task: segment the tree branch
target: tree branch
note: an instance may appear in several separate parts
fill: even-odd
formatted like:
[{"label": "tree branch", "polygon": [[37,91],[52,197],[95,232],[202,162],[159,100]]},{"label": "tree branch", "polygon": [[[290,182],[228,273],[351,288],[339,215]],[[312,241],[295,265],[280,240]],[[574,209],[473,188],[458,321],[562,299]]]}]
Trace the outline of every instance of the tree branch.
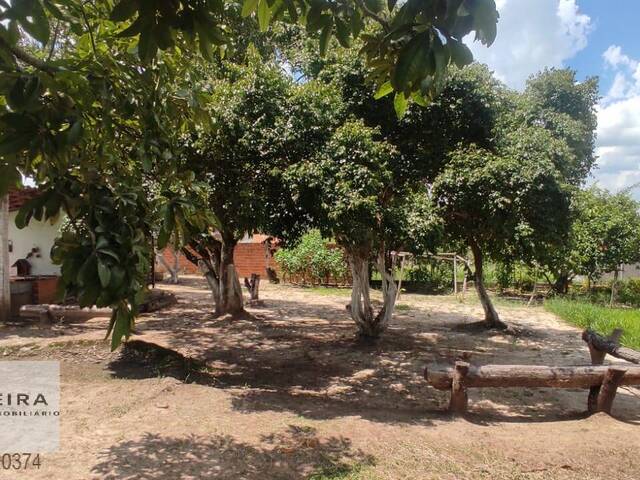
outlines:
[{"label": "tree branch", "polygon": [[24,63],[44,72],[51,74],[58,72],[58,68],[30,54],[16,46],[12,46],[1,37],[0,38],[0,47],[7,51],[17,59]]},{"label": "tree branch", "polygon": [[367,17],[371,18],[376,21],[388,32],[390,28],[388,21],[374,12],[370,10],[362,0],[356,0],[355,4],[356,3]]}]

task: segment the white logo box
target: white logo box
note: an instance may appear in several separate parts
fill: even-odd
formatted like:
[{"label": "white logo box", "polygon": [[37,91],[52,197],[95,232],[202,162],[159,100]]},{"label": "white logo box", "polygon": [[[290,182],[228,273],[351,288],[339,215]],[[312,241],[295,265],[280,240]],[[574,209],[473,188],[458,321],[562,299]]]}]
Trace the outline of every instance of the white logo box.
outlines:
[{"label": "white logo box", "polygon": [[60,369],[58,361],[0,361],[0,453],[47,453],[57,451],[59,447],[60,390]]}]

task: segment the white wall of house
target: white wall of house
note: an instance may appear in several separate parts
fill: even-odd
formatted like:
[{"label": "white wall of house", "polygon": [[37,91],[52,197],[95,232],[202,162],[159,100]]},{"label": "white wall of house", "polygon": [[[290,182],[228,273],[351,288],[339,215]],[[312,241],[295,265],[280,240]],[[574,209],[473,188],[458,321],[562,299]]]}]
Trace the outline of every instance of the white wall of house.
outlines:
[{"label": "white wall of house", "polygon": [[58,235],[63,220],[62,216],[53,224],[47,221],[43,222],[32,220],[26,228],[22,229],[18,229],[15,224],[15,219],[18,212],[14,211],[9,213],[9,239],[11,246],[11,250],[9,254],[10,265],[13,265],[18,259],[25,258],[35,248],[39,248],[39,253],[27,259],[32,264],[31,275],[58,275],[60,271],[59,266],[53,264],[50,257],[50,252],[55,239]]}]

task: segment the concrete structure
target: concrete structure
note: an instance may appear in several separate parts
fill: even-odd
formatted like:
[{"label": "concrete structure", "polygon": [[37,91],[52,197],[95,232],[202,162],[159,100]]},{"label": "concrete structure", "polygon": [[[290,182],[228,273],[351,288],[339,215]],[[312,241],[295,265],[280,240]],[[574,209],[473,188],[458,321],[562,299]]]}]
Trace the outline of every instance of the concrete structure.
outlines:
[{"label": "concrete structure", "polygon": [[[51,261],[50,252],[55,240],[59,233],[63,220],[62,216],[54,223],[32,220],[26,228],[18,229],[15,224],[16,217],[21,206],[27,201],[37,195],[37,189],[27,188],[20,190],[14,190],[10,192],[8,245],[9,253],[9,266],[14,265],[17,260],[26,258],[31,265],[31,276],[59,275],[60,268]],[[13,275],[17,274],[13,270]]]},{"label": "concrete structure", "polygon": [[[618,279],[619,280],[640,279],[640,262],[635,264],[626,264],[622,265],[619,272]],[[599,281],[613,280],[614,276],[614,272],[608,272],[600,277]]]}]

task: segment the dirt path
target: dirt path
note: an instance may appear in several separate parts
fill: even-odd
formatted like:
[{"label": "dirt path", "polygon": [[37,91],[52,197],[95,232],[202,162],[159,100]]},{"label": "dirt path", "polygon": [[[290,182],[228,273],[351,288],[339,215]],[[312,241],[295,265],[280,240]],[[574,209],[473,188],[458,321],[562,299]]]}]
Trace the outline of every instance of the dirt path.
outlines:
[{"label": "dirt path", "polygon": [[294,287],[265,285],[260,288],[266,305],[242,319],[214,318],[210,313],[210,299],[202,281],[189,277],[182,285],[168,287],[180,298],[177,306],[142,317],[138,323],[139,338],[204,361],[207,367],[194,369],[174,358],[152,356],[139,359],[110,352],[101,340],[104,318],[54,329],[0,328],[0,354],[4,359],[55,358],[62,361],[62,447],[59,453],[43,456],[41,471],[23,474],[24,478],[192,479],[271,479],[308,478],[312,473],[325,472],[315,478],[384,479],[476,479],[637,478],[640,467],[640,398],[621,390],[614,407],[615,419],[601,414],[585,419],[586,392],[581,390],[526,389],[471,390],[470,415],[465,419],[452,419],[441,413],[448,395],[426,386],[421,373],[428,363],[450,364],[465,352],[472,352],[472,363],[578,364],[589,359],[578,332],[539,308],[499,306],[504,319],[528,333],[518,338],[487,332],[468,333],[455,327],[481,318],[481,308],[472,299],[462,304],[452,297],[402,296],[401,308],[385,338],[376,346],[354,345],[352,324],[345,310],[348,294],[322,295]]}]

